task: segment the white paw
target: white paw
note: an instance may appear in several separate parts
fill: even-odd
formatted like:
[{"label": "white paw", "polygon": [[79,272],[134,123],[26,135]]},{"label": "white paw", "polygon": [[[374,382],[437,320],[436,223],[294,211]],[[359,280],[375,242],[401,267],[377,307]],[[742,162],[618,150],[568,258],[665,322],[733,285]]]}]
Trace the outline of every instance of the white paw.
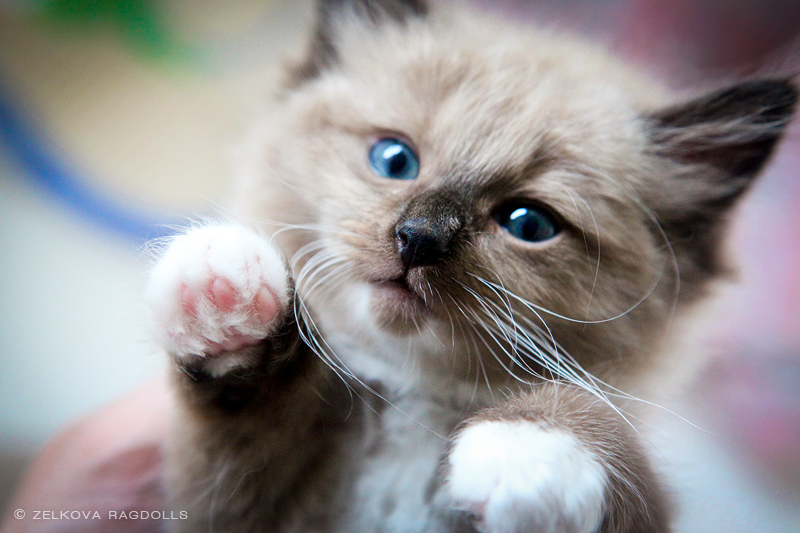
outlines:
[{"label": "white paw", "polygon": [[470,511],[476,516],[478,529],[486,533],[595,533],[602,523],[607,476],[600,462],[575,437],[563,430],[542,427],[534,422],[522,421],[485,421],[469,426],[458,435],[449,458],[448,491],[457,508]]},{"label": "white paw", "polygon": [[209,225],[196,228],[174,238],[151,272],[146,294],[153,333],[157,341],[169,352],[179,357],[191,355],[211,356],[226,352],[232,352],[257,343],[268,336],[281,321],[283,312],[289,304],[289,277],[281,255],[262,237],[240,225]]}]

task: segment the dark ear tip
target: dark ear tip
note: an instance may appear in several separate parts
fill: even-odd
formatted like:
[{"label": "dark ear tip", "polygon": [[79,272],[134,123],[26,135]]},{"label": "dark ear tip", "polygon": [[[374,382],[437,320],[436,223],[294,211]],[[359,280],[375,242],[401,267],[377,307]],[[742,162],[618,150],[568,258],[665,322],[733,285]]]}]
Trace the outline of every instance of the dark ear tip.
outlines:
[{"label": "dark ear tip", "polygon": [[748,80],[712,93],[686,104],[671,107],[656,113],[652,117],[658,125],[677,127],[696,125],[700,123],[710,123],[728,121],[735,118],[745,118],[752,124],[773,125],[781,128],[788,123],[795,111],[800,93],[797,84],[791,77]]},{"label": "dark ear tip", "polygon": [[758,116],[762,122],[771,122],[776,121],[787,122],[795,112],[800,92],[794,80],[790,78],[767,78],[769,79],[754,80],[742,83],[734,89],[739,97],[756,101],[763,102],[763,111]]},{"label": "dark ear tip", "polygon": [[670,107],[650,116],[651,137],[658,152],[681,162],[700,163],[715,167],[733,176],[754,176],[763,166],[794,115],[800,94],[796,83],[791,77],[776,77],[744,81],[685,103]]},{"label": "dark ear tip", "polygon": [[794,114],[797,108],[798,100],[800,97],[800,88],[798,85],[797,77],[783,79],[783,89],[788,106],[789,113]]}]

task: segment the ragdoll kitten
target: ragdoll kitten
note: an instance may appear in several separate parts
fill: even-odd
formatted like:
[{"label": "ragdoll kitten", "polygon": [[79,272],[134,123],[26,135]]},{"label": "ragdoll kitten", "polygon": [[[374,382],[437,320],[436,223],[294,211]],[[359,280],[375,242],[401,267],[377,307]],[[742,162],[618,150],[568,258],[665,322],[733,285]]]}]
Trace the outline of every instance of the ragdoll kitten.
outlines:
[{"label": "ragdoll kitten", "polygon": [[785,79],[751,81],[681,103],[661,98],[661,91],[595,50],[568,39],[510,29],[418,0],[320,0],[316,32],[307,56],[291,68],[277,110],[257,123],[246,150],[247,169],[238,178],[238,223],[208,223],[173,239],[154,268],[147,294],[158,340],[174,359],[179,413],[167,451],[166,482],[171,507],[188,512],[188,520],[170,524],[178,532],[669,532],[667,499],[625,416],[624,396],[652,370],[671,319],[688,308],[724,269],[719,246],[729,212],[768,158],[793,112],[798,91]]}]

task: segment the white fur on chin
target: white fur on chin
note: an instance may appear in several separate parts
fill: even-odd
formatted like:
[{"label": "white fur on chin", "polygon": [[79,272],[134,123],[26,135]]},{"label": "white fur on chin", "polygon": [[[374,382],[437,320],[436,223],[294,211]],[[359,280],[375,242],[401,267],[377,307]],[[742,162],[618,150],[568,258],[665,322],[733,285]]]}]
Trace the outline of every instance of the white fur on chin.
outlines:
[{"label": "white fur on chin", "polygon": [[481,531],[495,533],[594,533],[602,524],[607,476],[600,462],[573,436],[563,430],[544,428],[533,422],[516,420],[480,422],[468,427],[459,434],[449,459],[450,472],[447,483],[449,493],[457,505],[476,514]]}]

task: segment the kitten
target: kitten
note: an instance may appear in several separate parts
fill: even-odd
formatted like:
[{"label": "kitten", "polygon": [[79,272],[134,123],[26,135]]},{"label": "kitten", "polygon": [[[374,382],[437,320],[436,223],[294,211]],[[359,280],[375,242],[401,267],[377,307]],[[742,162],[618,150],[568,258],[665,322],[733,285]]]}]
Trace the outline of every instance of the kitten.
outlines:
[{"label": "kitten", "polygon": [[147,294],[154,331],[175,362],[174,383],[181,406],[167,450],[166,483],[172,508],[188,512],[188,520],[171,523],[175,531],[254,532],[669,532],[668,500],[617,400],[654,370],[672,316],[688,309],[725,270],[719,247],[730,211],[767,160],[794,110],[798,91],[785,78],[750,81],[676,104],[648,81],[594,49],[568,39],[496,25],[482,17],[417,0],[320,0],[316,30],[306,58],[291,67],[277,110],[256,125],[245,151],[247,164],[237,182],[239,223],[208,223],[173,239],[153,269]]}]

